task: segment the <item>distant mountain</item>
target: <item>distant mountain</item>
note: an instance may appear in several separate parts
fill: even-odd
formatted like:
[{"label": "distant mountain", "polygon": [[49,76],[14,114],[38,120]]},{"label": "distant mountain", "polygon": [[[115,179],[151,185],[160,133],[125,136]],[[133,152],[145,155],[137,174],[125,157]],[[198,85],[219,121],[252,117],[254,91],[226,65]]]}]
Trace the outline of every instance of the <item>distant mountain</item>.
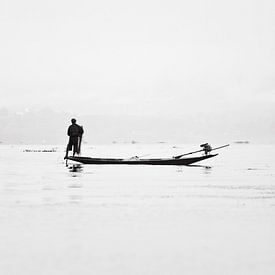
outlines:
[{"label": "distant mountain", "polygon": [[[98,115],[84,115],[76,117],[78,123],[84,127],[84,142],[91,143],[105,143],[142,142],[146,143],[159,142],[184,143],[220,142],[223,143],[245,140],[257,143],[275,143],[275,111],[270,109],[260,113],[245,110],[232,113],[191,114],[181,117],[167,117],[163,114],[159,116],[148,116]],[[60,113],[47,108],[15,113],[3,108],[0,111],[0,142],[7,144],[66,144],[68,139],[66,135],[67,128],[73,115],[68,113]]]}]

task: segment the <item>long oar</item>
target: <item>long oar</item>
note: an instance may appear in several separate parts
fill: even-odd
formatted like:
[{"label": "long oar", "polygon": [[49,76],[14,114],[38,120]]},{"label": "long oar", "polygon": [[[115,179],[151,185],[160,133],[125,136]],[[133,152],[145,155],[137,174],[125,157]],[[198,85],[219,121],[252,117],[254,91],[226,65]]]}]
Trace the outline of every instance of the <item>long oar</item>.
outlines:
[{"label": "long oar", "polygon": [[83,127],[82,126],[78,126],[80,127],[80,135],[78,141],[78,145],[77,152],[79,156],[81,153],[82,138],[84,131],[83,132]]},{"label": "long oar", "polygon": [[77,152],[79,156],[81,154],[81,150],[82,140],[82,134],[79,138],[78,142],[78,146],[77,151],[79,152]]},{"label": "long oar", "polygon": [[[184,156],[196,153],[206,151],[203,149],[196,151],[180,155],[172,157],[175,159],[178,159]],[[213,149],[211,149],[211,151],[223,148],[229,146],[229,144],[225,145],[222,145],[224,146],[217,147]]]}]

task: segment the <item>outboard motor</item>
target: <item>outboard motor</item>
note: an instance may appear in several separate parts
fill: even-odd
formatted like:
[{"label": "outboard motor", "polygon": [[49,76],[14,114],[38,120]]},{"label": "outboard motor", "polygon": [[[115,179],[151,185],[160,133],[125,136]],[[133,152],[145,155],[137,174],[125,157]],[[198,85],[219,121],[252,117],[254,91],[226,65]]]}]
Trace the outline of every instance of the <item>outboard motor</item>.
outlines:
[{"label": "outboard motor", "polygon": [[204,151],[205,155],[209,155],[207,154],[210,153],[212,150],[212,146],[211,148],[210,144],[206,143],[205,144],[201,144],[200,146],[200,148],[201,146]]}]

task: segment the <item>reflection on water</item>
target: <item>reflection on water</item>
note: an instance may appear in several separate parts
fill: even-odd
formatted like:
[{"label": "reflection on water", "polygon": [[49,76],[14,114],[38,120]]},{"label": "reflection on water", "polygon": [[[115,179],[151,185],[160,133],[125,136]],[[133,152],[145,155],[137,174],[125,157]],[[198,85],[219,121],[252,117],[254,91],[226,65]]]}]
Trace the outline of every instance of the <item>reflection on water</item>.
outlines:
[{"label": "reflection on water", "polygon": [[77,177],[81,176],[81,174],[83,171],[83,165],[79,164],[74,164],[69,166],[68,165],[68,169],[70,173],[73,173],[71,174],[69,175],[73,177]]},{"label": "reflection on water", "polygon": [[69,198],[69,202],[75,204],[79,204],[81,202],[82,198],[82,196],[80,195],[70,195]]},{"label": "reflection on water", "polygon": [[[72,204],[80,204],[80,203],[82,200],[82,196],[80,192],[82,192],[83,186],[82,181],[76,180],[77,181],[69,182],[68,187],[70,191],[72,191],[68,196],[69,203]],[[70,177],[75,178],[81,177],[83,173],[83,165],[81,164],[73,164],[68,166],[69,174]]]},{"label": "reflection on water", "polygon": [[188,165],[188,167],[199,167],[207,169],[211,169],[213,167],[204,165],[200,165],[192,164],[194,165],[190,164],[192,165]]}]

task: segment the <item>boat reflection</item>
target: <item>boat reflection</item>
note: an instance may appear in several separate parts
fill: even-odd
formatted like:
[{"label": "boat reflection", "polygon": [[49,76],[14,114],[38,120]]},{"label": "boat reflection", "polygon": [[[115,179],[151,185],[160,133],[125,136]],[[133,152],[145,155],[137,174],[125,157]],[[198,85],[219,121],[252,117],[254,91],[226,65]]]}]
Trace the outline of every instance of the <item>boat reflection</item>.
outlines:
[{"label": "boat reflection", "polygon": [[212,169],[212,167],[211,166],[199,165],[194,165],[191,164],[187,166],[190,167],[201,167],[207,169]]},{"label": "boat reflection", "polygon": [[211,172],[212,167],[211,166],[199,165],[188,165],[188,167],[198,167],[203,168],[203,172],[206,174],[210,174]]},{"label": "boat reflection", "polygon": [[182,172],[184,171],[184,168],[189,167],[197,167],[202,168],[205,173],[208,174],[210,173],[212,168],[211,166],[201,165],[195,165],[189,164],[191,165],[181,166],[177,166],[177,170],[176,171],[181,173]]}]

